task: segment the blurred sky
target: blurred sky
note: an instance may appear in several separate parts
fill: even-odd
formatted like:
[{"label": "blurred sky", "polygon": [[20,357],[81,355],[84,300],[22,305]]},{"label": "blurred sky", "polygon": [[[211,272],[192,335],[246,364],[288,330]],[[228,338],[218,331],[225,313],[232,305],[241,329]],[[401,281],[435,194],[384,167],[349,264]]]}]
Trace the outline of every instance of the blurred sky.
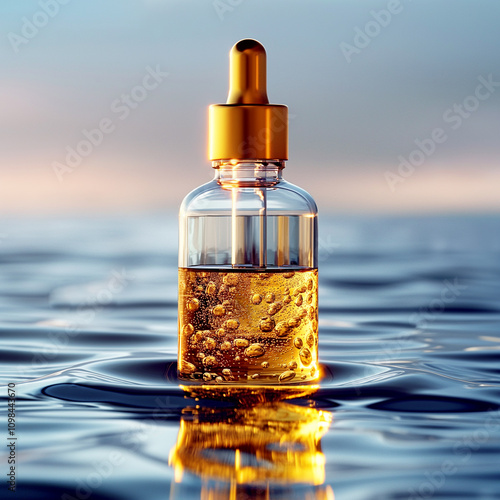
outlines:
[{"label": "blurred sky", "polygon": [[[271,102],[290,106],[290,157],[284,177],[309,191],[316,198],[321,212],[443,212],[496,211],[500,209],[500,2],[496,0],[306,1],[283,0],[49,0],[33,1],[3,0],[0,5],[0,162],[1,170],[0,213],[36,213],[111,212],[177,208],[186,193],[214,175],[207,159],[207,106],[227,99],[228,51],[241,38],[256,38],[265,45],[268,56],[268,91]],[[67,148],[76,148],[85,137],[83,131],[95,129],[104,119],[108,132],[78,165],[54,172],[53,163],[66,164]],[[145,80],[150,90],[134,90],[138,101],[126,98],[151,70],[158,78]],[[428,153],[418,153],[416,140],[431,139],[434,129],[439,142],[423,142]],[[398,169],[402,157],[420,165]]]}]

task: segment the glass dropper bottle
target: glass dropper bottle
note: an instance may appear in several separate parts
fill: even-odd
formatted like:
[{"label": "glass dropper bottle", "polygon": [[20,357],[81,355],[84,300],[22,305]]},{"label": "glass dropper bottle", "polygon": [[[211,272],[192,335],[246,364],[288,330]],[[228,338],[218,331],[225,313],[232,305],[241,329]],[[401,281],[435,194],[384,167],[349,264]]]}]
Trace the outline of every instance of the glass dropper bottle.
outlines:
[{"label": "glass dropper bottle", "polygon": [[285,385],[315,381],[318,377],[318,330],[317,207],[309,193],[283,180],[283,171],[288,155],[288,110],[286,106],[269,104],[266,88],[266,51],[260,43],[252,39],[244,39],[235,44],[230,53],[230,88],[226,104],[211,105],[209,111],[209,155],[215,174],[213,180],[199,187],[186,196],[180,208],[179,275],[179,334],[178,375],[181,380],[194,384],[253,385]]}]

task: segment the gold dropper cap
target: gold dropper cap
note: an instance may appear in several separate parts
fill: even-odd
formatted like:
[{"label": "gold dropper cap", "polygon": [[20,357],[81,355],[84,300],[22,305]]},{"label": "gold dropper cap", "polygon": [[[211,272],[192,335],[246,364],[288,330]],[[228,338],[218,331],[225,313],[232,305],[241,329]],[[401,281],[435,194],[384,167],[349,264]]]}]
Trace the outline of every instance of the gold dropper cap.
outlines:
[{"label": "gold dropper cap", "polygon": [[230,52],[230,86],[226,104],[217,104],[209,106],[209,160],[288,160],[288,108],[283,105],[269,104],[266,86],[266,53],[264,47],[257,40],[245,39],[235,43]]}]

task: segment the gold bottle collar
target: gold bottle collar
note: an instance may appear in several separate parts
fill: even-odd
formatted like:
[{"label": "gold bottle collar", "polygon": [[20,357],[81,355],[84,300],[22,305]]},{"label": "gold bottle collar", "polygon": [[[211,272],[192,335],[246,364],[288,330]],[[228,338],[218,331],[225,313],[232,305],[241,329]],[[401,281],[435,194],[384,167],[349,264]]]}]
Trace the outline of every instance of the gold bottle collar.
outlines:
[{"label": "gold bottle collar", "polygon": [[209,106],[209,160],[260,160],[288,160],[288,108],[283,105],[269,104],[266,86],[266,53],[264,47],[256,40],[246,39],[235,43],[230,52],[230,87],[226,104],[217,104]]}]

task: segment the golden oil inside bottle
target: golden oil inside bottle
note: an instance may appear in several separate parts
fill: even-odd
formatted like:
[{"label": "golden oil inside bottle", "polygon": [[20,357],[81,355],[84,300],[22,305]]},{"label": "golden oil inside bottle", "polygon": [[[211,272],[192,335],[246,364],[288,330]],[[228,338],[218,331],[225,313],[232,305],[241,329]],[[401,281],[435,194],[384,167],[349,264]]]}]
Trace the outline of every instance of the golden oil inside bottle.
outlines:
[{"label": "golden oil inside bottle", "polygon": [[246,270],[195,270],[191,268],[179,268],[179,377],[184,380],[197,381],[206,384],[292,384],[316,380],[319,375],[318,370],[317,269],[299,270],[277,270],[262,272],[253,272]]}]

